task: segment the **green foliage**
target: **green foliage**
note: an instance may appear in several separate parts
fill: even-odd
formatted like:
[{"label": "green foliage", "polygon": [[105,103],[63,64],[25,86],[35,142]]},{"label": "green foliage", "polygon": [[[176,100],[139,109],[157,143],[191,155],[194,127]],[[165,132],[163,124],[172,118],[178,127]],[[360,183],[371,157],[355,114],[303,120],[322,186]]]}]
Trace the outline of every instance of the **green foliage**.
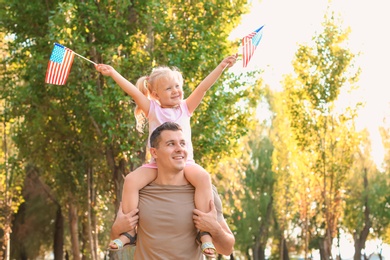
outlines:
[{"label": "green foliage", "polygon": [[371,237],[384,239],[386,236],[386,231],[389,227],[389,195],[388,197],[389,186],[387,181],[388,177],[386,173],[378,170],[372,159],[371,152],[371,144],[368,138],[368,130],[361,132],[361,140],[360,151],[356,153],[352,172],[348,177],[348,184],[346,187],[346,197],[344,211],[343,225],[353,236],[356,249],[355,258],[359,258],[361,249],[365,247],[365,241]]},{"label": "green foliage", "polygon": [[211,166],[208,170],[212,173],[216,172],[213,166],[227,158],[234,157],[234,151],[241,153],[240,143],[241,138],[245,136],[253,125],[253,116],[256,112],[256,108],[261,96],[260,85],[261,87],[261,81],[252,84],[248,83],[248,77],[255,78],[259,77],[260,72],[256,72],[249,75],[227,75],[219,82],[224,82],[221,88],[219,84],[209,91],[210,92],[195,113],[192,121],[193,137],[193,141],[195,144],[194,152],[195,158],[205,165]]},{"label": "green foliage", "polygon": [[385,156],[383,164],[383,169],[374,176],[373,181],[372,190],[373,196],[370,196],[371,200],[370,203],[373,203],[372,209],[373,213],[373,226],[374,234],[388,244],[390,243],[390,191],[390,183],[389,179],[390,171],[390,129],[388,126],[380,128],[380,132],[382,137],[382,141],[384,145],[385,152]]},{"label": "green foliage", "polygon": [[236,247],[242,252],[247,252],[249,248],[256,248],[256,246],[261,244],[264,249],[268,240],[271,229],[272,217],[270,203],[272,206],[273,186],[275,179],[274,173],[272,170],[272,157],[273,147],[268,137],[264,126],[257,126],[255,129],[251,129],[247,139],[249,148],[251,152],[251,158],[243,177],[242,184],[245,188],[242,192],[240,199],[242,206],[242,210],[236,209],[233,215],[234,223],[236,230]]},{"label": "green foliage", "polygon": [[[18,149],[12,141],[14,119],[12,117],[9,112],[10,105],[6,98],[8,94],[7,88],[11,86],[10,81],[10,70],[13,68],[7,65],[7,59],[9,56],[9,50],[6,48],[7,40],[4,33],[0,32],[0,94],[1,98],[0,103],[0,113],[1,123],[0,127],[2,148],[0,152],[0,230],[3,235],[3,238],[5,238],[11,233],[12,217],[17,211],[21,203],[23,203],[22,191],[23,185],[23,161],[18,160]],[[6,243],[6,240],[1,238],[2,243]]]},{"label": "green foliage", "polygon": [[[177,66],[184,74],[186,94],[194,89],[209,72],[226,56],[235,52],[238,46],[226,40],[231,30],[238,24],[241,14],[247,11],[244,0],[226,1],[197,1],[190,4],[186,1],[114,1],[110,0],[92,1],[49,1],[38,3],[27,1],[1,1],[1,30],[13,39],[6,44],[12,55],[6,57],[9,77],[2,97],[9,104],[7,112],[14,121],[12,134],[18,150],[19,163],[28,163],[39,169],[40,177],[50,188],[56,200],[64,210],[72,203],[78,208],[80,217],[87,211],[87,205],[92,205],[92,214],[98,217],[100,244],[105,247],[108,241],[108,233],[114,212],[108,212],[113,201],[119,201],[122,176],[140,165],[144,161],[146,136],[136,132],[133,112],[134,104],[111,79],[104,78],[96,72],[91,64],[76,56],[66,86],[57,86],[44,84],[45,73],[54,42],[58,42],[78,53],[98,63],[102,62],[112,65],[130,81],[135,82],[140,76],[148,74],[153,67],[159,65]],[[250,84],[241,84],[246,75],[237,76],[226,73],[207,95],[204,103],[192,118],[196,159],[221,177],[226,177],[214,170],[216,162],[224,162],[239,151],[238,139],[246,134],[246,127],[255,108],[259,92]],[[92,172],[92,186],[87,185],[87,175]],[[80,234],[84,234],[83,226],[79,223]],[[88,199],[88,191],[92,191],[92,198]]]},{"label": "green foliage", "polygon": [[[345,108],[341,108],[337,105],[340,91],[353,89],[359,73],[353,66],[354,55],[343,45],[348,36],[348,31],[344,31],[336,26],[333,18],[325,18],[324,30],[313,38],[314,46],[307,46],[303,45],[298,48],[293,64],[295,73],[286,77],[284,83],[284,93],[276,96],[272,106],[275,110],[276,115],[274,121],[275,131],[273,139],[275,147],[274,162],[274,168],[277,176],[276,191],[276,207],[281,225],[286,230],[292,230],[295,225],[299,226],[302,231],[301,241],[293,241],[295,245],[301,244],[304,251],[308,252],[310,239],[319,243],[329,243],[336,234],[339,220],[342,214],[342,201],[346,177],[352,165],[352,155],[356,151],[359,140],[354,129],[354,119],[356,118],[358,106]],[[324,245],[316,244],[315,248],[324,248]],[[330,254],[330,251],[321,253]]]},{"label": "green foliage", "polygon": [[[18,243],[13,243],[11,249],[11,254],[18,258],[24,254],[28,254],[32,257],[39,258],[42,249],[46,251],[51,251],[53,229],[56,227],[53,219],[55,215],[56,206],[48,199],[42,186],[38,183],[33,181],[32,178],[27,178],[25,187],[24,188],[24,195],[26,200],[20,207],[18,211],[14,216],[13,224],[13,228],[11,236],[11,241],[18,241]],[[30,186],[35,185],[39,186],[39,190]],[[43,212],[46,214],[37,214],[37,212]],[[32,236],[26,235],[26,234],[35,234]],[[38,229],[35,227],[41,227]]]}]

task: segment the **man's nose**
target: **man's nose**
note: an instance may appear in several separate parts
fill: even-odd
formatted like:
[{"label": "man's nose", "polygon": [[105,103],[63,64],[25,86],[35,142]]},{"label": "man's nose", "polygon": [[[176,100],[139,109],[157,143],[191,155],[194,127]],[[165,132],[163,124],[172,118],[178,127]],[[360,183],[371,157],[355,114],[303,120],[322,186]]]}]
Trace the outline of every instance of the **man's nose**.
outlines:
[{"label": "man's nose", "polygon": [[180,144],[177,144],[176,146],[176,150],[179,151],[185,150],[185,146]]}]

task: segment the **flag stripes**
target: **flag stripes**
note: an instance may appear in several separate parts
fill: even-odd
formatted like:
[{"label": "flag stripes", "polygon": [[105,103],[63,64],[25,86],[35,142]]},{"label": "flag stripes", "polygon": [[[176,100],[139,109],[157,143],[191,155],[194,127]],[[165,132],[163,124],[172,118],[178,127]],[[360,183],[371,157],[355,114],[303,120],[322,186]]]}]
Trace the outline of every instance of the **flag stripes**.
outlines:
[{"label": "flag stripes", "polygon": [[261,31],[264,26],[264,25],[259,28],[253,32],[249,34],[242,39],[243,57],[243,67],[247,67],[248,64],[254,53],[256,48],[259,44],[262,37],[262,31]]},{"label": "flag stripes", "polygon": [[50,58],[46,74],[45,82],[49,84],[61,85],[65,84],[70,72],[73,63],[74,57],[74,52],[71,50],[57,43],[56,42]]}]

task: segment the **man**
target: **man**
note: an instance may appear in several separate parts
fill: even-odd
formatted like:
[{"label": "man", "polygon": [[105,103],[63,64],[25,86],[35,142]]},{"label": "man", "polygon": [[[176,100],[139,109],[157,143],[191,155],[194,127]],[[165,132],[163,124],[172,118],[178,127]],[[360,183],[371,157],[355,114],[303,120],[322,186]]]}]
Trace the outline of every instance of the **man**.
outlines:
[{"label": "man", "polygon": [[186,163],[187,152],[183,134],[179,125],[167,122],[161,125],[153,132],[150,139],[151,147],[150,152],[157,162],[158,176],[153,182],[140,191],[139,211],[137,216],[137,209],[125,215],[120,211],[112,229],[111,237],[115,238],[122,232],[134,228],[138,220],[137,243],[135,254],[135,259],[203,259],[201,250],[196,241],[197,229],[209,232],[218,253],[228,255],[232,253],[234,242],[234,237],[222,215],[222,207],[220,199],[214,188],[214,203],[210,202],[210,211],[206,213],[194,209],[194,187],[185,179],[183,170]]}]

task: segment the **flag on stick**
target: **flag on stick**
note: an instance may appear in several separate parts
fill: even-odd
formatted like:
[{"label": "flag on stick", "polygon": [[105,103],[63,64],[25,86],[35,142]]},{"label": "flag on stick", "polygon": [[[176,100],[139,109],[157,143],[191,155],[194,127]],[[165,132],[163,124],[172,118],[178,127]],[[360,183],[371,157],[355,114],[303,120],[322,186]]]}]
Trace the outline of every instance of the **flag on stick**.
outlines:
[{"label": "flag on stick", "polygon": [[259,28],[242,39],[243,55],[243,67],[246,67],[248,64],[253,55],[256,48],[259,44],[262,37],[262,29],[264,25]]},{"label": "flag on stick", "polygon": [[55,43],[49,62],[46,74],[45,82],[49,84],[61,85],[65,84],[70,72],[74,58],[74,54],[86,60],[95,65],[97,65],[96,63],[75,52],[70,49],[63,46],[57,43]]},{"label": "flag on stick", "polygon": [[74,52],[71,50],[57,43],[55,43],[48,65],[46,75],[45,82],[49,84],[61,85],[65,84],[71,69],[73,63],[74,57]]}]

